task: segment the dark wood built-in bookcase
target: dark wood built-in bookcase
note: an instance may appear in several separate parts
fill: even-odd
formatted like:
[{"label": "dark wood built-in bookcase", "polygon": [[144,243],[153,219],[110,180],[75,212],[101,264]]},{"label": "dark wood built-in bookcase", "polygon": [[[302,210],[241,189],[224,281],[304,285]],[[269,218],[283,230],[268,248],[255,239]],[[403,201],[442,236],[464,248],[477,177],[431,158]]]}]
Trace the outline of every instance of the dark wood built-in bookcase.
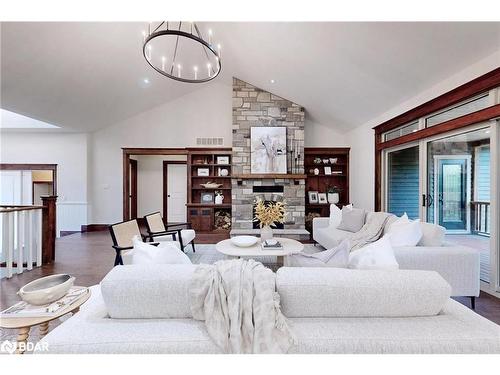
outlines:
[{"label": "dark wood built-in bookcase", "polygon": [[[201,233],[229,233],[231,220],[231,199],[232,153],[231,148],[208,148],[204,149],[198,148],[188,149],[188,184],[187,189],[188,193],[187,212],[187,217],[192,226],[192,228]],[[201,198],[203,193],[207,193],[215,196],[215,191],[220,191],[224,197],[223,204],[215,204],[214,199],[210,202],[203,202]],[[209,182],[215,182],[223,186],[216,188],[203,187],[200,185]],[[220,228],[222,222],[229,223],[229,227]],[[220,175],[223,169],[227,170],[227,175]],[[227,159],[221,161],[221,157]],[[202,173],[204,170],[208,175]]]},{"label": "dark wood built-in bookcase", "polygon": [[[350,148],[306,148],[304,150],[305,159],[304,160],[304,168],[307,176],[306,183],[306,204],[305,208],[306,216],[306,228],[312,235],[312,218],[321,216],[325,217],[329,216],[329,211],[330,203],[313,203],[309,201],[309,191],[315,191],[321,193],[327,193],[328,188],[336,187],[340,190],[339,195],[339,202],[336,204],[340,207],[349,203],[349,154]],[[332,174],[325,174],[325,167],[329,167]],[[313,173],[316,168],[319,170],[319,174]],[[336,159],[335,163],[331,163],[330,159]],[[321,159],[320,163],[315,162],[315,159]],[[325,164],[324,160],[329,160]]]}]

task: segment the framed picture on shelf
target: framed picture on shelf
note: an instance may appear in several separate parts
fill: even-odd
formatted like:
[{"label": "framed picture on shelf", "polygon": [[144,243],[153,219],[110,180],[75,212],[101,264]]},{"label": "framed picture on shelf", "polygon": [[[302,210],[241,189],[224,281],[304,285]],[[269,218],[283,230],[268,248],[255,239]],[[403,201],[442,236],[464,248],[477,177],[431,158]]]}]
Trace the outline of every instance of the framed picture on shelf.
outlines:
[{"label": "framed picture on shelf", "polygon": [[203,204],[209,204],[214,203],[214,193],[212,192],[202,192],[201,195],[200,202]]},{"label": "framed picture on shelf", "polygon": [[324,170],[325,175],[331,175],[332,173],[331,167],[327,166],[326,167],[325,165]]},{"label": "framed picture on shelf", "polygon": [[216,159],[216,164],[227,164],[225,165],[229,164],[229,156],[217,156]]},{"label": "framed picture on shelf", "polygon": [[328,204],[327,195],[326,193],[319,193],[317,194],[318,198],[318,203],[321,204]]},{"label": "framed picture on shelf", "polygon": [[197,175],[200,176],[209,176],[209,168],[198,168],[197,171]]},{"label": "framed picture on shelf", "polygon": [[316,191],[309,191],[308,194],[309,203],[315,204],[318,203],[318,192]]}]

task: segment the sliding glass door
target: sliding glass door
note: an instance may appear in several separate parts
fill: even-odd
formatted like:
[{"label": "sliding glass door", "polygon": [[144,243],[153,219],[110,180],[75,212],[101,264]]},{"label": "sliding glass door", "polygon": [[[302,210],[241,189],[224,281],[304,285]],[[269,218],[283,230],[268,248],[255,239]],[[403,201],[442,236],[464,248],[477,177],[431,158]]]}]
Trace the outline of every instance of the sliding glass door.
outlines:
[{"label": "sliding glass door", "polygon": [[491,154],[490,136],[491,130],[489,124],[475,126],[471,129],[425,140],[412,144],[385,150],[383,154],[383,208],[388,212],[400,216],[406,212],[410,218],[438,224],[446,229],[446,241],[477,249],[481,259],[480,275],[483,282],[490,282],[490,262],[491,255],[490,246],[490,236],[492,232],[492,220],[490,196],[492,189],[490,158]]},{"label": "sliding glass door", "polygon": [[427,222],[432,222],[445,227],[447,241],[477,249],[480,254],[480,276],[482,281],[489,282],[490,278],[490,236],[491,230],[490,197],[491,184],[490,173],[490,126],[432,140],[426,141],[426,184],[426,214]]}]

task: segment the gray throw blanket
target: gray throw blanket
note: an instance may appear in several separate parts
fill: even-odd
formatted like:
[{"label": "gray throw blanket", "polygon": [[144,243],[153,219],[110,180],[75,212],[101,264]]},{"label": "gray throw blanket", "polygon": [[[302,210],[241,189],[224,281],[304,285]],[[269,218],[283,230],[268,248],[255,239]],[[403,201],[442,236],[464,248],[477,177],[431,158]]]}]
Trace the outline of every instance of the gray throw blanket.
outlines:
[{"label": "gray throw blanket", "polygon": [[279,296],[275,289],[275,274],[260,263],[253,260],[236,259],[219,261],[212,265],[200,264],[195,271],[190,284],[189,293],[192,314],[195,320],[204,320],[209,334],[216,344],[226,353],[286,353],[295,340],[286,320],[279,308]]},{"label": "gray throw blanket", "polygon": [[350,251],[354,251],[367,245],[378,240],[381,236],[383,232],[385,225],[391,214],[384,212],[373,212],[367,221],[359,231],[355,233],[349,238],[350,244]]}]

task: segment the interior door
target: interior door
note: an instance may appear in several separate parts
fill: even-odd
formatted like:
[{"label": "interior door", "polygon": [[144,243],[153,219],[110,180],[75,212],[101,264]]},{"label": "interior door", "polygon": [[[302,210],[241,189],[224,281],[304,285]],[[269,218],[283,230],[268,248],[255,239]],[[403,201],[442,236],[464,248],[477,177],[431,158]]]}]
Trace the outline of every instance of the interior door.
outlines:
[{"label": "interior door", "polygon": [[170,163],[166,162],[166,169],[164,185],[167,187],[166,196],[167,201],[165,206],[168,211],[162,215],[167,218],[167,222],[187,222],[186,214],[187,192],[187,164]]},{"label": "interior door", "polygon": [[436,217],[438,224],[444,227],[448,230],[467,230],[467,180],[468,176],[467,169],[467,158],[456,158],[448,159],[443,157],[437,159],[436,178],[437,183],[435,197],[437,198],[436,207]]}]

